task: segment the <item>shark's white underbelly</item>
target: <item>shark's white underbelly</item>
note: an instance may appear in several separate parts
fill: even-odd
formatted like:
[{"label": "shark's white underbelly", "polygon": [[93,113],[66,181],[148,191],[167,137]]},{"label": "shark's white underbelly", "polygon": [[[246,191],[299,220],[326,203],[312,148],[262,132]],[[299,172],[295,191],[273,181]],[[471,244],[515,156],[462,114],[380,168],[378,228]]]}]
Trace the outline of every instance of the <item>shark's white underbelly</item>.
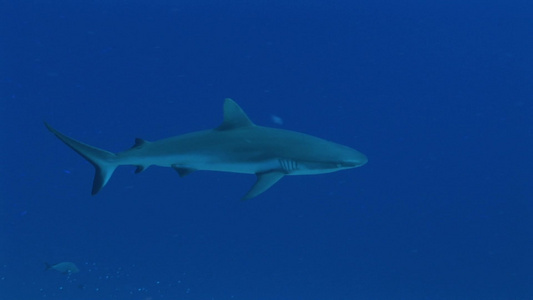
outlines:
[{"label": "shark's white underbelly", "polygon": [[158,156],[128,156],[120,158],[120,165],[127,165],[142,166],[146,168],[153,165],[164,167],[174,167],[186,169],[228,172],[251,174],[263,173],[276,170],[284,173],[287,175],[308,175],[328,173],[338,170],[338,168],[333,169],[317,168],[311,168],[304,163],[298,163],[292,160],[278,158],[274,158],[263,160],[249,160],[225,158],[222,156],[190,154],[188,155],[179,155]]},{"label": "shark's white underbelly", "polygon": [[146,168],[152,165],[164,167],[175,167],[198,170],[215,171],[230,172],[252,174],[268,171],[275,169],[279,169],[280,165],[278,159],[274,159],[250,162],[240,161],[234,161],[214,156],[198,155],[171,155],[167,156],[163,156],[151,157],[147,156],[125,157],[121,159],[121,165],[127,165],[142,166]]}]

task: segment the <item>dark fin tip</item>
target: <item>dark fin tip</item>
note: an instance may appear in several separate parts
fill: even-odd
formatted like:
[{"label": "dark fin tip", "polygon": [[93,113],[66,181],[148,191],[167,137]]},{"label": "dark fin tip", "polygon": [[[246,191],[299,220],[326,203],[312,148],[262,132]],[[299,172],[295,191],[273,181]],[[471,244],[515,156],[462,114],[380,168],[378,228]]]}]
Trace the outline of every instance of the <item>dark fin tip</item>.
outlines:
[{"label": "dark fin tip", "polygon": [[140,148],[148,143],[146,140],[140,138],[136,138],[134,144],[131,148]]}]

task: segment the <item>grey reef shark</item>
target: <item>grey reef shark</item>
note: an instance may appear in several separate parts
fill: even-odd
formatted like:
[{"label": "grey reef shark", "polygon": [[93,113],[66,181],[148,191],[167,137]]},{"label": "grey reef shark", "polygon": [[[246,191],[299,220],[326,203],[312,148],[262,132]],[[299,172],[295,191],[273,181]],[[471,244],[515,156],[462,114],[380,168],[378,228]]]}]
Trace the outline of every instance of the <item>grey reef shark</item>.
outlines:
[{"label": "grey reef shark", "polygon": [[137,166],[136,173],[140,173],[152,165],[174,168],[181,177],[198,170],[218,171],[251,174],[257,175],[257,180],[250,190],[244,195],[243,200],[254,198],[264,192],[286,175],[309,175],[326,173],[363,166],[367,161],[367,157],[355,149],[298,132],[259,126],[254,124],[236,102],[228,98],[223,105],[224,116],[222,124],[214,129],[199,131],[151,142],[137,138],[132,148],[115,154],[86,144],[64,135],[45,122],[46,127],[58,138],[96,167],[92,190],[94,196],[106,185],[117,166],[128,165]]}]

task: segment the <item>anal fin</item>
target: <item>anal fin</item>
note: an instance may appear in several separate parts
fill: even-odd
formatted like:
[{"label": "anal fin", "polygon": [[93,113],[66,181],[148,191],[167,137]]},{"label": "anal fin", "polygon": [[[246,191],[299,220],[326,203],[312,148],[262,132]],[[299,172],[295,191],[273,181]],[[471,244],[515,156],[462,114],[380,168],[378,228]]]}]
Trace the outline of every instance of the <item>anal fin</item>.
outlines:
[{"label": "anal fin", "polygon": [[185,168],[175,165],[171,166],[177,171],[180,177],[183,177],[197,170],[195,169],[189,168]]},{"label": "anal fin", "polygon": [[140,165],[138,166],[137,167],[135,171],[136,174],[143,172],[146,168],[145,166]]}]

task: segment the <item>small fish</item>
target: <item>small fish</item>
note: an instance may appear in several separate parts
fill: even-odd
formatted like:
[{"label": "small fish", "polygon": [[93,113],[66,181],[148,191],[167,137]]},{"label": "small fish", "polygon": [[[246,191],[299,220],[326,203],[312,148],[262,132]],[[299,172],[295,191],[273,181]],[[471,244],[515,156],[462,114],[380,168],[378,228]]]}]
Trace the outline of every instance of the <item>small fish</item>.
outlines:
[{"label": "small fish", "polygon": [[78,273],[79,269],[74,263],[70,262],[59,262],[61,263],[53,264],[45,263],[45,271],[51,269],[52,269],[64,274],[69,274]]}]

